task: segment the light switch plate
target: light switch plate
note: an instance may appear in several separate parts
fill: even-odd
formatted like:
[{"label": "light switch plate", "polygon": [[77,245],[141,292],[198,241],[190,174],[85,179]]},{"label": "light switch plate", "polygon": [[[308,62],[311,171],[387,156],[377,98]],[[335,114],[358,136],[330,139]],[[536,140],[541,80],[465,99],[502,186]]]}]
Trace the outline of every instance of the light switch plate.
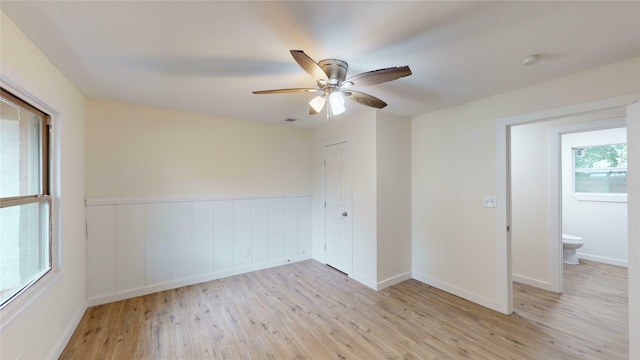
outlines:
[{"label": "light switch plate", "polygon": [[491,208],[495,208],[497,205],[497,200],[496,196],[484,196],[483,199],[483,206],[486,207]]}]

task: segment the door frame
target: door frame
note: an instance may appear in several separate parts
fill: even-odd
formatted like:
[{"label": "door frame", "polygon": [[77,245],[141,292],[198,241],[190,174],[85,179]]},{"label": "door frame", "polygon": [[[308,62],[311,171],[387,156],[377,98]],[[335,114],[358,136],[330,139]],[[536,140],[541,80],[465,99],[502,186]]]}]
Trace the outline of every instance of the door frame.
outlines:
[{"label": "door frame", "polygon": [[[496,134],[497,206],[497,223],[498,235],[497,242],[498,276],[498,311],[510,315],[513,311],[511,251],[511,234],[508,227],[511,227],[511,213],[510,158],[510,130],[512,126],[551,120],[563,117],[599,111],[622,109],[640,99],[640,92],[626,95],[545,110],[498,119],[496,123]],[[632,217],[633,206],[629,206],[629,216]],[[631,269],[631,262],[634,254],[629,259]],[[630,203],[635,199],[628,198]],[[630,168],[634,165],[631,161]]]},{"label": "door frame", "polygon": [[348,221],[350,222],[351,234],[350,233],[351,241],[351,261],[350,268],[352,273],[353,269],[353,192],[352,185],[353,181],[352,164],[352,145],[349,137],[342,137],[326,141],[322,143],[322,159],[323,163],[322,168],[322,174],[323,210],[323,241],[324,255],[323,253],[324,264],[327,265],[326,246],[327,242],[326,238],[327,234],[326,228],[327,224],[326,201],[326,148],[329,146],[345,143],[347,143],[349,167],[349,181],[348,185],[350,202]]},{"label": "door frame", "polygon": [[548,214],[549,234],[549,242],[550,260],[549,264],[550,284],[550,290],[557,293],[562,293],[564,290],[563,273],[562,225],[562,198],[563,194],[562,185],[562,156],[561,139],[562,135],[569,134],[592,131],[626,127],[626,117],[622,116],[602,120],[588,121],[581,122],[554,127],[549,129],[549,141],[550,147],[549,156],[549,210]]},{"label": "door frame", "polygon": [[[628,166],[628,182],[640,184],[640,92],[630,94],[525,114],[498,119],[496,123],[497,219],[497,228],[498,290],[498,311],[510,315],[513,311],[513,301],[511,267],[511,235],[509,230],[511,214],[511,196],[509,163],[510,145],[509,135],[511,126],[550,120],[562,117],[599,111],[625,109],[627,124]],[[629,264],[628,268],[629,278],[629,346],[630,358],[638,358],[640,353],[640,225],[637,220],[640,216],[640,187],[636,186],[628,188],[628,234]]]}]

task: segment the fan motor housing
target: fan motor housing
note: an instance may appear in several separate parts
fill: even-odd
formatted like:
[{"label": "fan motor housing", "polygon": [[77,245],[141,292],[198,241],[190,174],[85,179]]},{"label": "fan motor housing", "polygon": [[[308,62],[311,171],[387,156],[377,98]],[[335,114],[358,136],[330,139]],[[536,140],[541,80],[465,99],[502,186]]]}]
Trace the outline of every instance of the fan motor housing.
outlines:
[{"label": "fan motor housing", "polygon": [[345,80],[348,68],[348,63],[342,60],[336,59],[326,59],[318,62],[318,64],[327,75],[330,81],[333,80],[337,80],[341,82]]}]

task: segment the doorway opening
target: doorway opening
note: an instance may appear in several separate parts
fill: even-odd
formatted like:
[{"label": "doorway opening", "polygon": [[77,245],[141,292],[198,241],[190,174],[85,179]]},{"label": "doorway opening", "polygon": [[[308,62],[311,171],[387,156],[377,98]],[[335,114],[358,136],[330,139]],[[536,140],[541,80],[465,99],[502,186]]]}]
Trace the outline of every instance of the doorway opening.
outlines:
[{"label": "doorway opening", "polygon": [[[563,258],[562,233],[585,238],[586,227],[595,234],[591,238],[599,237],[601,242],[605,241],[602,226],[596,226],[603,216],[614,216],[607,209],[613,206],[614,213],[625,218],[610,221],[617,223],[618,229],[611,223],[611,231],[616,233],[613,242],[623,242],[624,249],[616,252],[607,252],[612,249],[607,245],[597,246],[593,240],[586,249],[608,248],[592,254],[596,256],[626,260],[627,225],[626,218],[626,206],[621,209],[619,205],[602,202],[594,203],[574,199],[574,194],[570,190],[573,186],[571,174],[572,170],[571,141],[568,148],[562,148],[563,140],[572,137],[581,144],[585,141],[594,143],[626,141],[625,126],[624,110],[619,109],[562,117],[555,119],[510,127],[510,211],[511,227],[510,236],[512,261],[511,265],[512,277],[514,281],[557,293],[563,293]],[[600,195],[600,201],[609,200],[617,195]],[[593,218],[589,225],[581,225],[589,217]],[[589,198],[598,196],[579,193]],[[578,134],[589,134],[596,130],[596,134],[582,136]],[[576,215],[567,214],[568,208]],[[564,218],[568,221],[565,225]]]},{"label": "doorway opening", "polygon": [[[640,314],[640,224],[636,221],[640,216],[640,189],[637,185],[640,181],[640,103],[640,92],[617,97],[505,118],[498,120],[496,126],[497,182],[497,228],[505,230],[498,232],[499,240],[497,244],[499,276],[498,301],[498,310],[506,314],[511,314],[513,310],[512,258],[511,254],[512,244],[512,214],[511,210],[512,200],[510,169],[512,163],[510,157],[511,137],[511,129],[519,125],[549,121],[564,117],[589,114],[607,111],[623,111],[627,120],[629,155],[628,173],[630,186],[628,193],[628,217],[634,221],[628,221],[628,236],[629,266],[628,270],[629,306],[628,316],[629,326],[629,353],[631,357],[640,355]],[[561,228],[558,224],[550,224],[550,228],[558,230],[549,232],[549,236],[555,236],[559,240],[554,244],[560,244]],[[561,195],[551,187],[548,196],[557,198]],[[561,211],[552,207],[549,211]]]},{"label": "doorway opening", "polygon": [[[581,338],[593,348],[600,348],[608,358],[624,358],[628,357],[627,298],[627,268],[618,266],[627,260],[627,215],[626,202],[609,202],[623,194],[604,194],[606,190],[620,191],[620,165],[626,166],[626,154],[615,144],[626,143],[625,118],[609,118],[624,115],[620,110],[590,113],[512,127],[510,132],[511,225],[512,266],[514,313],[527,321],[544,325],[542,332],[552,331],[560,337],[581,333]],[[582,239],[585,244],[579,255],[582,259],[572,264],[574,258],[562,247],[565,234]],[[596,167],[606,165],[616,168],[603,170]],[[548,196],[552,187],[558,196]],[[578,350],[585,343],[576,343]]]},{"label": "doorway opening", "polygon": [[[562,238],[573,239],[578,241],[568,241],[568,249],[564,249],[563,262],[575,265],[580,259],[624,267],[628,266],[627,165],[627,141],[626,126],[618,127],[591,129],[584,131],[561,133],[560,165],[561,201],[561,220]],[[622,118],[609,121],[614,124],[626,120]]]}]

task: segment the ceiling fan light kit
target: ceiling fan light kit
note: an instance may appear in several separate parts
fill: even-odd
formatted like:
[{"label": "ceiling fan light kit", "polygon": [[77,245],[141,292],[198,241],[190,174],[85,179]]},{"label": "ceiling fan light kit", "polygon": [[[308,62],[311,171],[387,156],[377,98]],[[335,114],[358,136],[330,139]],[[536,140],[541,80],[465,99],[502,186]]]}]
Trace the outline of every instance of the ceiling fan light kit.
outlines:
[{"label": "ceiling fan light kit", "polygon": [[303,70],[312,76],[316,82],[318,88],[297,88],[254,91],[253,94],[276,94],[298,92],[320,92],[324,94],[314,97],[309,103],[310,107],[309,114],[314,115],[320,113],[329,98],[329,106],[327,106],[327,117],[344,113],[346,109],[343,102],[345,97],[363,105],[381,109],[387,106],[385,102],[371,95],[347,89],[356,86],[369,86],[398,79],[413,74],[408,66],[385,68],[362,73],[346,78],[348,70],[348,63],[338,59],[327,59],[316,62],[300,50],[291,50],[290,53]]},{"label": "ceiling fan light kit", "polygon": [[313,114],[316,114],[320,112],[324,106],[325,102],[326,102],[325,95],[321,95],[313,98],[309,103],[310,107],[311,107],[310,112],[313,111]]},{"label": "ceiling fan light kit", "polygon": [[338,115],[343,113],[347,110],[346,109],[344,105],[344,98],[341,92],[332,92],[329,97],[330,107],[330,111],[331,115]]}]

